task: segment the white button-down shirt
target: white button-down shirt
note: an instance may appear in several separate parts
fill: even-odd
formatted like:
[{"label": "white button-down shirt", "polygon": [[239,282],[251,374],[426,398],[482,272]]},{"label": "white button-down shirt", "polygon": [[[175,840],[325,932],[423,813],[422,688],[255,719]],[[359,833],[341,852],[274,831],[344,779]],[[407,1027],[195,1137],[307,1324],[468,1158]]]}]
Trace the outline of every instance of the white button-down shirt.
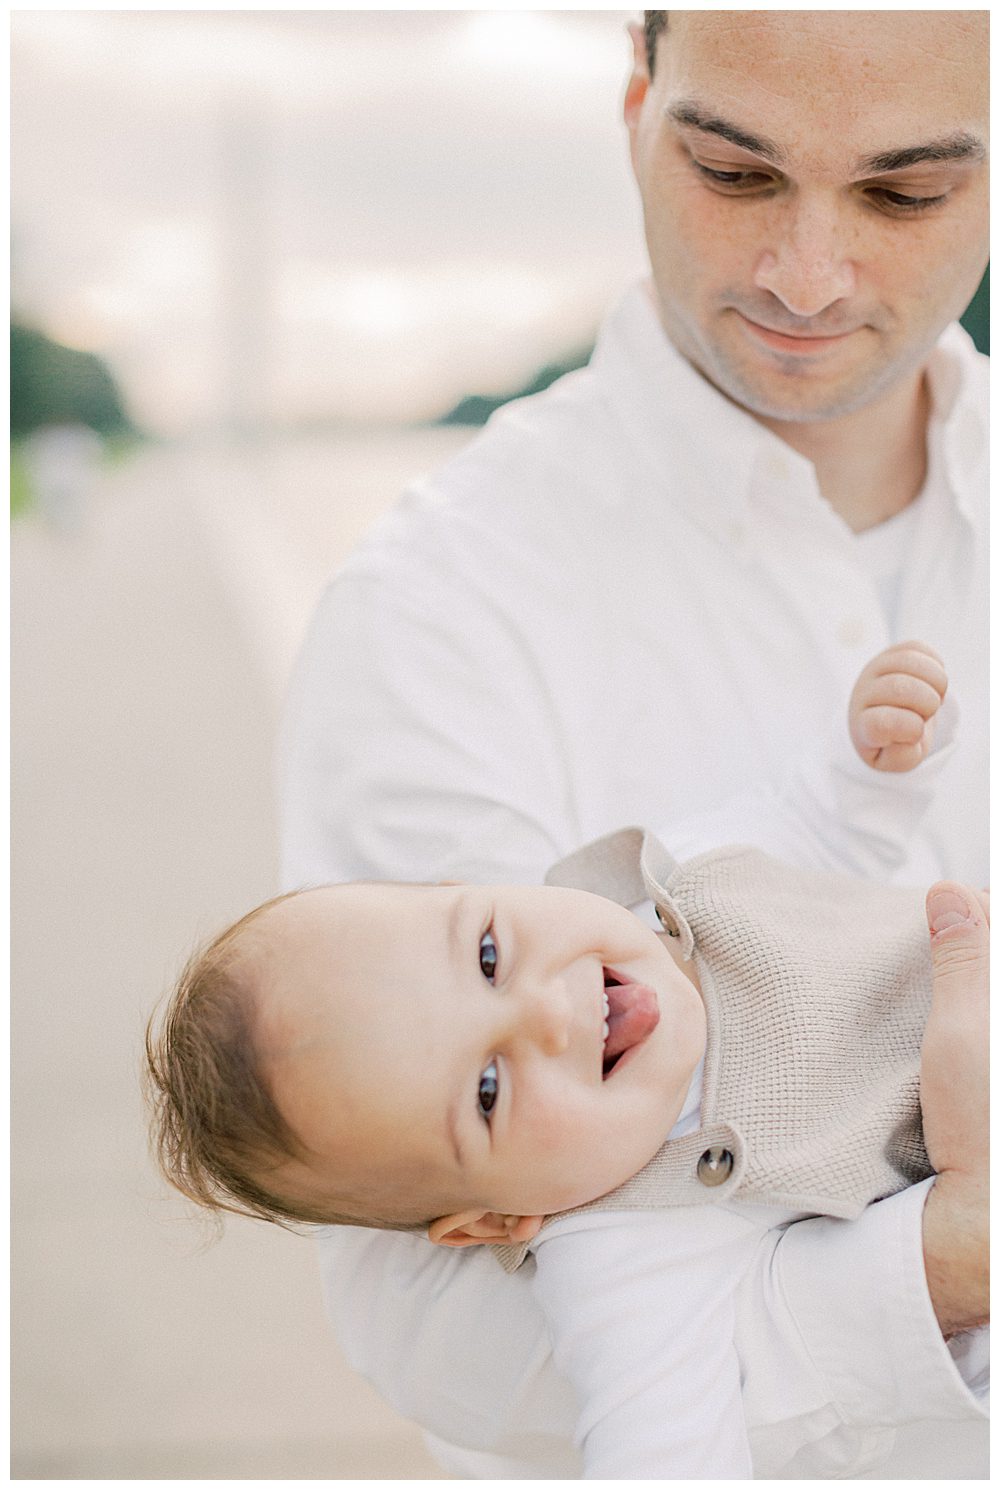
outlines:
[{"label": "white button-down shirt", "polygon": [[[860,668],[893,639],[920,638],[940,650],[963,705],[958,744],[908,856],[892,870],[897,879],[923,884],[943,874],[986,884],[986,366],[960,328],[951,327],[932,356],[928,478],[892,589],[896,617],[891,632],[883,603],[885,572],[820,495],[812,465],[714,390],[669,345],[643,288],[634,290],[605,325],[591,367],[497,414],[481,437],[431,480],[416,485],[351,558],[322,601],[292,688],[284,744],[284,881],[288,885],[363,877],[540,881],[548,865],[585,841],[630,823],[650,826],[678,853],[674,834],[700,818],[724,824],[733,799],[729,839],[784,798],[791,775],[828,747]],[[419,1237],[340,1230],[322,1241],[330,1305],[346,1355],[396,1405],[444,1440],[486,1453],[449,1460],[460,1473],[511,1478],[578,1473],[568,1442],[577,1408],[553,1367],[545,1326],[523,1279],[501,1275],[491,1257],[433,1249]],[[783,1233],[779,1265],[759,1265],[822,1367],[834,1405],[863,1372],[884,1384],[883,1399],[866,1399],[870,1422],[893,1424],[908,1415],[960,1418],[976,1411],[935,1328],[922,1281],[919,1190],[872,1207],[858,1223],[806,1221]],[[789,1339],[760,1322],[760,1373],[784,1383],[783,1413],[795,1422],[797,1377]],[[811,1427],[784,1440],[778,1457],[808,1476]],[[798,857],[812,863],[817,834],[806,830]],[[895,1336],[884,1323],[906,1316]]]}]

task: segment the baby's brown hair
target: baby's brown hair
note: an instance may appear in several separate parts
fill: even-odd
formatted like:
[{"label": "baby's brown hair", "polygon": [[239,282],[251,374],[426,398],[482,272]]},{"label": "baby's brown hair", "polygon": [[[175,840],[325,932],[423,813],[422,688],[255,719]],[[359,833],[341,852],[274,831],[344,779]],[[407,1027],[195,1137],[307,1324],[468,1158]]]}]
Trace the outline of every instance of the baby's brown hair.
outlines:
[{"label": "baby's brown hair", "polygon": [[161,1172],[170,1184],[202,1208],[265,1220],[292,1229],[292,1223],[364,1225],[381,1229],[416,1230],[422,1225],[413,1219],[376,1219],[370,1214],[382,1197],[355,1197],[361,1214],[349,1214],[337,1204],[282,1195],[268,1178],[290,1159],[306,1161],[309,1154],[278,1109],[270,1089],[257,1036],[260,958],[254,956],[256,924],[274,907],[302,892],[294,891],[266,901],[233,924],[189,960],[161,1014],[154,1013],[146,1028],[144,1086],[150,1113],[151,1146]]},{"label": "baby's brown hair", "polygon": [[301,1146],[279,1111],[264,1078],[255,1039],[256,1006],[252,960],[245,949],[252,927],[271,907],[290,897],[281,895],[252,910],[189,960],[160,1018],[150,1018],[145,1037],[145,1090],[151,1110],[151,1145],[163,1175],[176,1189],[205,1209],[242,1214],[282,1224],[326,1221],[329,1217],[312,1212],[310,1205],[286,1200],[268,1186],[266,1174],[290,1157],[301,1157]]}]

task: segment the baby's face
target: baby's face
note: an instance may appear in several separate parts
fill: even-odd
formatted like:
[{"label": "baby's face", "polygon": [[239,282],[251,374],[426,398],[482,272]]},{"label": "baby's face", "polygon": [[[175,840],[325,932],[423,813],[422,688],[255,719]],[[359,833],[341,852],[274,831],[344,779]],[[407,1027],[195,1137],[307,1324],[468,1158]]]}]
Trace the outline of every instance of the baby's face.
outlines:
[{"label": "baby's face", "polygon": [[357,885],[323,888],[280,903],[265,916],[261,1044],[278,1108],[314,1157],[285,1176],[293,1185],[334,1194],[368,1189],[374,1175],[428,1203],[428,1218],[474,1207],[515,1215],[544,1214],[585,1203],[622,1183],[652,1158],[677,1118],[706,1039],[701,997],[659,937],[627,910],[598,896],[559,888]]}]

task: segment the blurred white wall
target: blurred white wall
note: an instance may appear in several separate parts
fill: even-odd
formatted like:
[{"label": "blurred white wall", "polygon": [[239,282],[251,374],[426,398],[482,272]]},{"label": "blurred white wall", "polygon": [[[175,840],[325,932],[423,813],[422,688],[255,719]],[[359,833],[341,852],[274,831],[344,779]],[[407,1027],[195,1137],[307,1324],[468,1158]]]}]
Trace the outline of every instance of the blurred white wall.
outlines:
[{"label": "blurred white wall", "polygon": [[638,204],[628,174],[620,105],[630,52],[624,11],[16,11],[12,31],[12,209],[15,306],[57,339],[105,354],[122,379],[135,416],[157,433],[186,434],[234,421],[397,420],[435,416],[468,391],[495,391],[520,381],[538,364],[587,340],[609,300],[643,263]]}]

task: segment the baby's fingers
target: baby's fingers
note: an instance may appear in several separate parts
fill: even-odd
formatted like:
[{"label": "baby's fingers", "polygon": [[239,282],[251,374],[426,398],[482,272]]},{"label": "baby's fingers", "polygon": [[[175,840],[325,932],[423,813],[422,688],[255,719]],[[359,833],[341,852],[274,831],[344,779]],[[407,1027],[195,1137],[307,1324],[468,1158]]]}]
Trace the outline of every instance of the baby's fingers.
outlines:
[{"label": "baby's fingers", "polygon": [[903,672],[894,671],[872,678],[858,688],[858,700],[863,707],[886,706],[901,710],[913,711],[925,720],[933,717],[942,705],[943,694],[925,680]]},{"label": "baby's fingers", "polygon": [[934,720],[948,689],[946,670],[937,654],[923,643],[910,641],[889,648],[872,660],[862,672],[851,695],[847,716],[851,738],[861,758],[875,769],[892,772],[908,771],[920,764],[931,748]]},{"label": "baby's fingers", "polygon": [[901,772],[913,769],[925,758],[931,746],[933,734],[933,721],[927,721],[918,713],[912,710],[885,705],[864,708],[854,721],[853,737],[855,745],[864,760],[880,771]]},{"label": "baby's fingers", "polygon": [[858,716],[856,728],[856,743],[863,749],[880,749],[893,744],[918,744],[923,737],[927,722],[921,714],[910,709],[886,705],[877,705],[864,708]]},{"label": "baby's fingers", "polygon": [[905,642],[891,647],[874,659],[865,672],[877,677],[896,673],[905,674],[925,682],[934,690],[941,701],[947,691],[948,681],[946,669],[938,654],[922,642]]}]

